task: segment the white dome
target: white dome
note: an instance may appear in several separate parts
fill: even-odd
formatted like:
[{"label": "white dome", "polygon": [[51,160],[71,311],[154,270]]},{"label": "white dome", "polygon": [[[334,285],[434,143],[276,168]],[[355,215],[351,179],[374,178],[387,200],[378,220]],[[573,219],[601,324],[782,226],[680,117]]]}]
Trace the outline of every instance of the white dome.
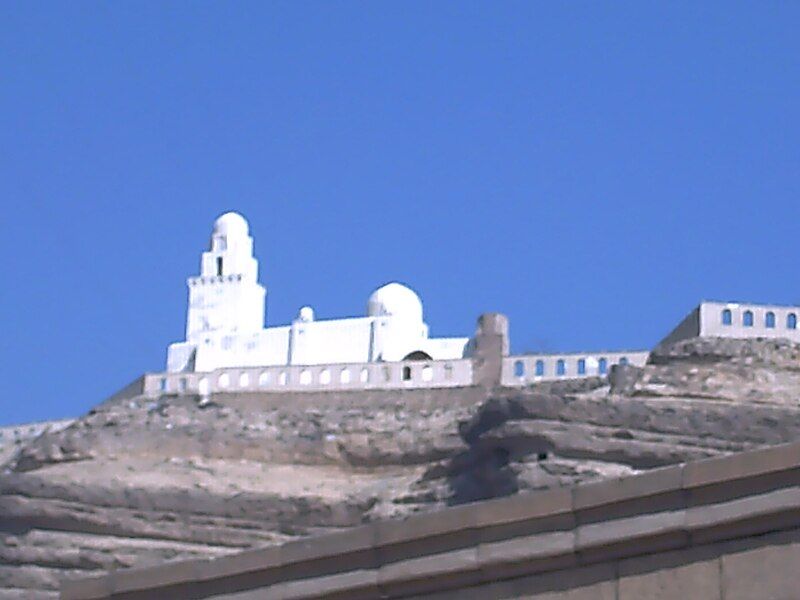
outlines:
[{"label": "white dome", "polygon": [[314,321],[314,311],[312,307],[308,306],[303,306],[299,311],[297,319],[302,322],[310,322]]},{"label": "white dome", "polygon": [[409,321],[422,322],[423,316],[423,310],[422,303],[418,295],[408,287],[396,282],[392,282],[379,288],[373,292],[368,301],[367,312],[368,316],[390,316],[401,317]]},{"label": "white dome", "polygon": [[215,219],[213,230],[213,234],[233,238],[240,238],[247,237],[249,233],[249,225],[245,218],[236,212],[228,212]]}]

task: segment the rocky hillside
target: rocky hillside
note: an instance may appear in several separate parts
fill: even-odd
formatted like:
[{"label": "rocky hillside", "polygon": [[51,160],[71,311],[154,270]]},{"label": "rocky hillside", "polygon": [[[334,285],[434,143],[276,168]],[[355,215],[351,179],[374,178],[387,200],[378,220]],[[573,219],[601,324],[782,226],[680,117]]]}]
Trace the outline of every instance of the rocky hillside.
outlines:
[{"label": "rocky hillside", "polygon": [[47,434],[24,446],[0,474],[0,598],[56,598],[59,578],[183,558],[212,556],[410,512],[599,477],[611,477],[678,462],[800,438],[800,346],[781,341],[689,340],[654,352],[649,366],[617,368],[610,377],[489,391],[477,388],[431,391],[240,395],[216,396],[207,404],[191,398],[134,399],[101,405],[64,431]]}]

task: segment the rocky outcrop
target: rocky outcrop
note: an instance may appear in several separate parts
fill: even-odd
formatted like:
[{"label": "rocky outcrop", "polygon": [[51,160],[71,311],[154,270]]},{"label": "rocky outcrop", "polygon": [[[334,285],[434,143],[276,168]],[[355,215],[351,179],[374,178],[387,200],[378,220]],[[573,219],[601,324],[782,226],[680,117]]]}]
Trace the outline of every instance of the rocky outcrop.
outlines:
[{"label": "rocky outcrop", "polygon": [[156,564],[167,560],[217,555],[430,508],[603,477],[613,477],[663,465],[797,439],[800,432],[800,347],[781,341],[687,340],[654,352],[649,366],[615,368],[609,377],[556,382],[519,389],[464,389],[386,392],[239,395],[215,396],[211,401],[165,396],[155,400],[144,398],[104,403],[63,431],[48,433],[22,447],[0,476],[0,597],[54,597],[60,577],[85,575],[102,570]]},{"label": "rocky outcrop", "polygon": [[497,390],[462,427],[461,434],[470,447],[450,460],[433,466],[426,474],[426,485],[437,479],[449,503],[459,503],[513,493],[521,489],[534,489],[573,483],[591,478],[616,476],[651,468],[800,439],[800,346],[784,340],[689,339],[653,352],[649,364],[642,369],[630,365],[614,367],[607,380],[592,379],[535,386],[522,390]]}]

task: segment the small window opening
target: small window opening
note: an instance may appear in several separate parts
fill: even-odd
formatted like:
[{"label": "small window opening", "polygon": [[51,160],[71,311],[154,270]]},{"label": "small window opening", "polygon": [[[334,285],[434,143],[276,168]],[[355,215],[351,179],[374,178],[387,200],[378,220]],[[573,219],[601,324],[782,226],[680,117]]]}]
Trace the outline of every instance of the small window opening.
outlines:
[{"label": "small window opening", "polygon": [[577,368],[579,376],[580,375],[585,375],[586,373],[586,360],[584,359],[580,359],[579,358]]},{"label": "small window opening", "polygon": [[539,452],[537,455],[538,462],[539,461],[547,460],[548,456],[548,454],[545,450],[544,452]]},{"label": "small window opening", "polygon": [[728,326],[732,325],[732,311],[729,309],[724,309],[722,312],[722,324],[726,326]]},{"label": "small window opening", "polygon": [[743,313],[743,325],[746,327],[752,327],[754,323],[754,316],[752,311],[748,310]]},{"label": "small window opening", "polygon": [[619,365],[620,365],[624,366],[629,364],[629,361],[627,357],[622,357],[619,361]]},{"label": "small window opening", "polygon": [[516,361],[514,364],[514,376],[518,378],[522,378],[524,375],[524,365],[522,361]]},{"label": "small window opening", "polygon": [[776,321],[775,314],[775,313],[770,311],[766,313],[765,318],[765,324],[766,328],[775,328]]},{"label": "small window opening", "polygon": [[537,360],[535,366],[535,374],[540,377],[544,375],[545,371],[545,365],[543,360]]},{"label": "small window opening", "polygon": [[795,313],[790,313],[787,317],[787,329],[789,329],[793,330],[797,329],[797,317]]},{"label": "small window opening", "polygon": [[217,276],[222,276],[223,274],[223,257],[217,257],[216,261],[217,265]]},{"label": "small window opening", "polygon": [[407,366],[404,366],[402,372],[402,380],[407,381],[411,380],[411,367]]},{"label": "small window opening", "polygon": [[600,358],[598,362],[598,372],[603,375],[607,374],[608,367],[608,363],[606,358]]},{"label": "small window opening", "polygon": [[566,374],[566,365],[564,360],[563,359],[559,359],[556,364],[556,373],[558,376],[562,376]]}]

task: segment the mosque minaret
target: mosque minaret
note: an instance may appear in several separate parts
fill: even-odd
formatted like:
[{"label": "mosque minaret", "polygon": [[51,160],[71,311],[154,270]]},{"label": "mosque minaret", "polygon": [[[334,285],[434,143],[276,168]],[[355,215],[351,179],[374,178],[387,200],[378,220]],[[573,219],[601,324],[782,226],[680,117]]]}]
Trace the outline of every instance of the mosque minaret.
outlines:
[{"label": "mosque minaret", "polygon": [[230,212],[219,217],[214,224],[208,251],[202,253],[200,275],[188,278],[189,297],[185,341],[172,344],[168,348],[167,370],[171,372],[193,371],[204,372],[226,367],[244,367],[286,365],[309,365],[362,362],[395,361],[411,358],[453,359],[465,357],[470,338],[429,338],[421,301],[414,291],[400,283],[389,283],[374,291],[367,301],[367,316],[316,321],[312,307],[304,306],[292,324],[265,328],[266,289],[258,282],[258,262],[253,253],[253,242],[247,221],[238,213]]}]

